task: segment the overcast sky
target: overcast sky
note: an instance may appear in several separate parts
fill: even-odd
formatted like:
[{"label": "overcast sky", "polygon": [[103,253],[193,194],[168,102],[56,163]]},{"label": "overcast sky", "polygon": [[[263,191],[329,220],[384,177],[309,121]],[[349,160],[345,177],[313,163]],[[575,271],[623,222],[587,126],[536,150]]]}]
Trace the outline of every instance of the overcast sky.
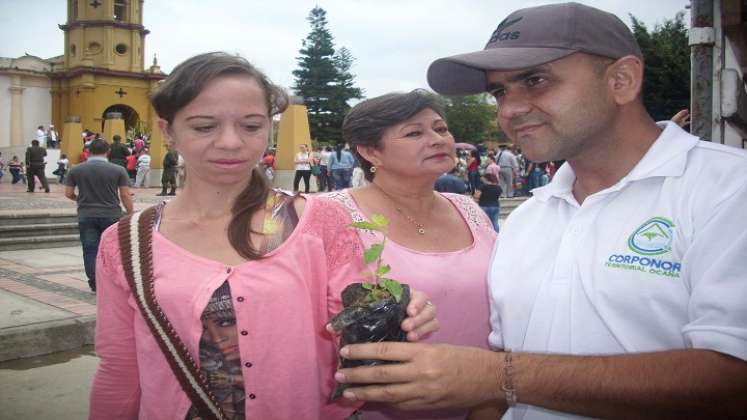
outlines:
[{"label": "overcast sky", "polygon": [[[144,0],[144,26],[152,32],[146,37],[146,64],[150,64],[155,53],[163,70],[168,73],[176,64],[197,53],[218,50],[241,54],[267,73],[273,81],[287,87],[293,84],[292,72],[297,66],[298,51],[310,28],[306,18],[315,4],[324,7],[336,47],[346,46],[357,59],[351,71],[356,75],[356,83],[370,97],[393,91],[404,91],[427,86],[425,74],[429,63],[439,57],[481,49],[498,23],[515,9],[547,3],[554,1],[500,0],[327,0],[310,1],[294,0],[256,1],[250,0]],[[18,57],[26,53],[46,58],[62,54],[64,37],[57,25],[66,22],[66,0],[0,0],[0,57]],[[599,0],[581,2],[612,12],[630,26],[629,13],[640,19],[650,28],[684,10],[688,0]],[[684,18],[689,25],[689,12]]]}]

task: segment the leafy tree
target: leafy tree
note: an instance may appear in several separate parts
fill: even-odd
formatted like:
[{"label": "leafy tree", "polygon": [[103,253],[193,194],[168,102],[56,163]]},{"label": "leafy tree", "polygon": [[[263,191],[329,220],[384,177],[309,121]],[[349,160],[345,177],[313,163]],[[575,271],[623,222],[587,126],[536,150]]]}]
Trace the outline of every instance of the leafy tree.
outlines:
[{"label": "leafy tree", "polygon": [[496,111],[495,104],[491,102],[489,95],[484,94],[459,97],[450,97],[446,99],[446,117],[449,129],[457,142],[466,142],[474,144],[489,139],[495,139],[502,136],[495,123],[496,115]]},{"label": "leafy tree", "polygon": [[293,87],[296,94],[303,97],[308,110],[311,135],[312,139],[335,142],[341,141],[341,122],[349,108],[347,100],[362,97],[362,91],[354,86],[354,77],[350,71],[354,59],[350,51],[343,47],[336,54],[332,35],[327,26],[326,11],[316,5],[307,18],[311,26],[311,31],[303,41],[298,59],[298,69],[294,70],[295,83]]},{"label": "leafy tree", "polygon": [[633,33],[641,48],[645,63],[643,90],[643,100],[647,109],[656,120],[669,120],[677,111],[690,107],[690,49],[688,43],[688,31],[687,26],[684,22],[684,12],[678,12],[674,19],[665,20],[663,24],[657,25],[650,32],[640,20],[630,15],[633,27]]}]

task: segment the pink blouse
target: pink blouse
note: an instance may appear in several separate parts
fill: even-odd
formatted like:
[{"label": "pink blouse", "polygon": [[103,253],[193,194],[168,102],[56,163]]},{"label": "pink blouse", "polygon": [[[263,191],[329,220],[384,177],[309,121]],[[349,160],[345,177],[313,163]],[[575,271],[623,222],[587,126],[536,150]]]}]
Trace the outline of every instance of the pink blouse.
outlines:
[{"label": "pink blouse", "polygon": [[[227,280],[231,288],[246,392],[245,409],[247,419],[345,419],[357,406],[342,400],[334,404],[328,402],[334,385],[333,375],[337,365],[336,342],[325,330],[330,314],[341,310],[340,293],[349,282],[357,281],[362,268],[360,242],[355,232],[349,228],[350,216],[338,206],[319,199],[307,199],[305,209],[296,228],[287,240],[263,259],[230,266],[192,254],[173,243],[157,232],[153,232],[153,250],[155,291],[159,304],[196,361],[202,328],[200,317],[212,293]],[[138,309],[123,273],[115,224],[102,237],[97,262],[98,292],[96,338],[96,350],[100,359],[91,394],[90,419],[184,419],[191,403],[174,376]]]},{"label": "pink blouse", "polygon": [[[382,257],[383,261],[391,266],[391,270],[387,275],[427,294],[437,307],[440,330],[421,341],[428,343],[443,343],[488,348],[489,322],[489,304],[487,282],[488,265],[496,235],[488,218],[471,197],[455,194],[441,194],[452,203],[468,226],[473,238],[473,244],[461,250],[452,252],[422,252],[410,249],[388,239]],[[363,420],[384,419],[464,419],[468,410],[436,410],[424,412],[400,411],[380,404],[367,404],[362,408]],[[348,210],[355,222],[367,220],[347,190],[324,194],[325,198],[339,203]],[[365,247],[382,241],[380,233],[360,230],[359,235]]]}]

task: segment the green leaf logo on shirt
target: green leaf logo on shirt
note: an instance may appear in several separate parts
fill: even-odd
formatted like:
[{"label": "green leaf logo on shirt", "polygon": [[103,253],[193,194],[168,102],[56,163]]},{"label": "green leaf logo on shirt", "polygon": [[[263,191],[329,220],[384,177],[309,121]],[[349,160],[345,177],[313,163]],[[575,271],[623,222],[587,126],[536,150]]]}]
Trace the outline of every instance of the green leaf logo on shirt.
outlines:
[{"label": "green leaf logo on shirt", "polygon": [[671,246],[673,238],[673,229],[675,226],[671,220],[663,217],[654,217],[642,224],[628,239],[628,246],[632,251],[641,255],[659,255],[671,251]]}]

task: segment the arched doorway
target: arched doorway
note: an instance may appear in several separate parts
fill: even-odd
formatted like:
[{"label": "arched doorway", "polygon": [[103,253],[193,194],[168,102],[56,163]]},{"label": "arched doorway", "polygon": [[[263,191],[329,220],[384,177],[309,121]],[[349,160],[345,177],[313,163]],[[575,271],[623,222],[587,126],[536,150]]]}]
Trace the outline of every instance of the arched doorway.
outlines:
[{"label": "arched doorway", "polygon": [[106,118],[106,114],[112,112],[116,112],[121,113],[125,123],[125,129],[128,134],[132,129],[136,129],[140,126],[139,122],[140,120],[138,115],[136,111],[132,108],[126,105],[121,104],[117,104],[109,107],[102,113],[102,125],[101,130],[103,133],[104,122]]}]

